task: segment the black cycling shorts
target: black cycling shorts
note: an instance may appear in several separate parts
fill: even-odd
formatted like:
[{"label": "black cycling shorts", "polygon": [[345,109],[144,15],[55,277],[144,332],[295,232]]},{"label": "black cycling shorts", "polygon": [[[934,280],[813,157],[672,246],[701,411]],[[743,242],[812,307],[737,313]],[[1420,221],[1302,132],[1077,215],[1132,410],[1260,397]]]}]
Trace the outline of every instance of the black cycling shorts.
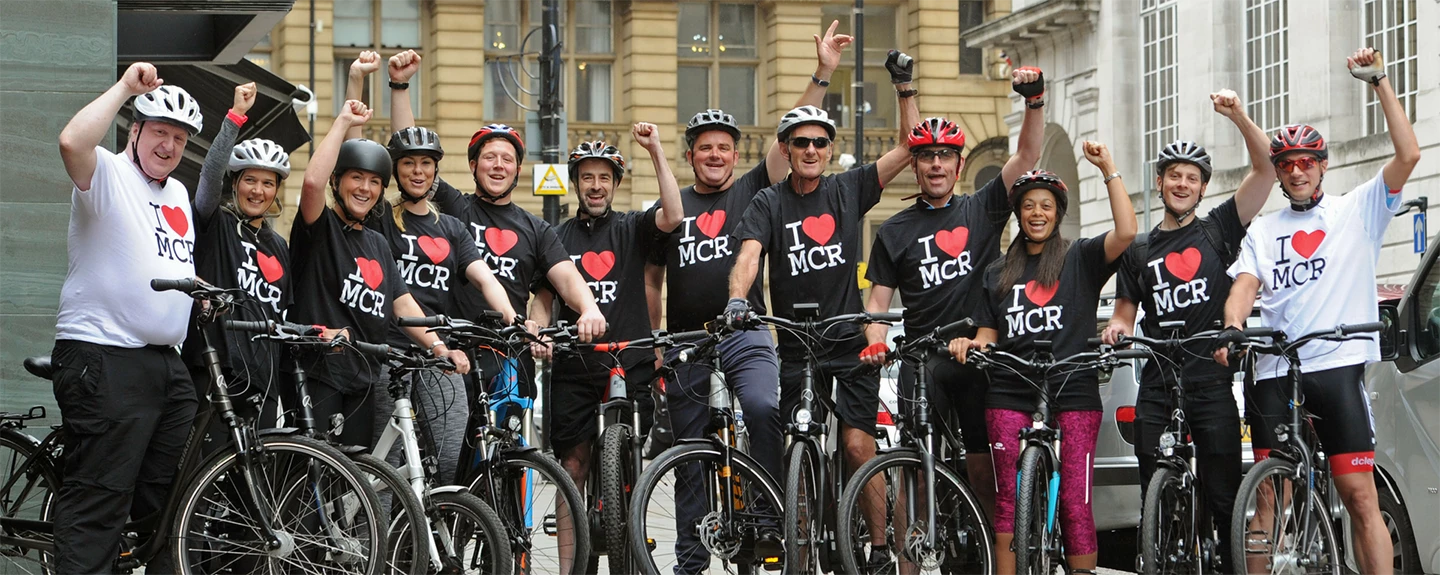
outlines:
[{"label": "black cycling shorts", "polygon": [[[551,447],[559,457],[577,446],[594,440],[598,435],[598,407],[603,401],[608,388],[613,358],[607,354],[589,353],[562,359],[552,367],[550,393],[545,406],[544,422]],[[655,373],[654,357],[650,357],[635,365],[624,367],[628,396],[634,400],[642,418],[642,433],[648,431],[648,424],[653,414],[653,401],[649,392]]]},{"label": "black cycling shorts", "polygon": [[[861,364],[858,354],[865,346],[865,338],[857,336],[850,343],[837,345],[827,357],[821,358],[818,367],[813,373],[814,388],[819,397],[831,398],[832,381],[837,387],[834,394],[837,419],[850,427],[863,430],[873,434],[876,428],[879,405],[879,374],[870,369],[856,370]],[[782,358],[780,369],[781,396],[780,400],[781,422],[793,422],[793,414],[800,404],[805,362],[801,359]],[[820,421],[818,410],[816,421]],[[816,401],[817,408],[822,402]]]},{"label": "black cycling shorts", "polygon": [[[1309,412],[1311,424],[1330,463],[1333,475],[1372,471],[1374,466],[1375,436],[1373,418],[1363,380],[1364,364],[1356,364],[1301,375],[1301,391],[1304,408]],[[1267,458],[1270,450],[1278,445],[1274,431],[1276,426],[1290,422],[1289,410],[1290,384],[1288,377],[1260,380],[1249,392],[1247,418],[1251,431],[1256,461]]]}]

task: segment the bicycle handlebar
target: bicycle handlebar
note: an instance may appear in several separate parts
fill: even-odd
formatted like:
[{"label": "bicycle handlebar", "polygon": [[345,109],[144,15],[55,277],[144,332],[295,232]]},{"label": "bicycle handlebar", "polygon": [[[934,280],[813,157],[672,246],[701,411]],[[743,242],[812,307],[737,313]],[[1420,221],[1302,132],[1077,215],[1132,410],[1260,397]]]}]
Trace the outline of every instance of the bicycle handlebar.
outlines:
[{"label": "bicycle handlebar", "polygon": [[876,323],[892,323],[902,321],[902,315],[897,313],[863,313],[844,314],[815,321],[795,320],[773,316],[756,315],[751,319],[760,323],[766,323],[793,330],[822,332],[835,325],[847,323],[867,324]]},{"label": "bicycle handlebar", "polygon": [[206,284],[193,278],[167,279],[157,278],[151,280],[150,285],[153,291],[179,291],[189,294],[195,291],[201,286]]}]

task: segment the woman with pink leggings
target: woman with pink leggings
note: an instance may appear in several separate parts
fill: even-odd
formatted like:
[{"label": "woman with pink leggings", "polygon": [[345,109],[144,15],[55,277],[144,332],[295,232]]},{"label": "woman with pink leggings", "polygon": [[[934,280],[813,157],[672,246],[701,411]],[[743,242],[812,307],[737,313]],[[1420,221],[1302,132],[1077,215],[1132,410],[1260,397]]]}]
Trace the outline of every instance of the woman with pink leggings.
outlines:
[{"label": "woman with pink leggings", "polygon": [[[974,319],[980,328],[974,339],[959,338],[950,342],[950,352],[963,363],[969,350],[993,344],[1020,357],[1033,358],[1039,341],[1050,341],[1050,352],[1059,359],[1085,351],[1087,339],[1095,336],[1099,292],[1118,266],[1118,261],[1136,235],[1137,224],[1131,202],[1105,145],[1086,141],[1084,156],[1104,174],[1115,230],[1071,242],[1058,234],[1068,205],[1068,188],[1055,174],[1037,169],[1018,178],[1010,189],[1010,202],[1021,231],[1004,258],[985,270],[984,301]],[[1061,369],[1049,373],[1050,408],[1061,437],[1059,515],[1065,555],[1073,573],[1094,573],[1097,548],[1090,496],[1094,454],[1102,407],[1098,391],[1098,375],[1094,369],[1073,371]],[[1037,376],[1003,369],[991,369],[986,415],[996,482],[995,523],[998,573],[1013,574],[1016,559],[1012,548],[1020,429],[1030,425],[1037,405],[1036,387],[1024,378]]]}]

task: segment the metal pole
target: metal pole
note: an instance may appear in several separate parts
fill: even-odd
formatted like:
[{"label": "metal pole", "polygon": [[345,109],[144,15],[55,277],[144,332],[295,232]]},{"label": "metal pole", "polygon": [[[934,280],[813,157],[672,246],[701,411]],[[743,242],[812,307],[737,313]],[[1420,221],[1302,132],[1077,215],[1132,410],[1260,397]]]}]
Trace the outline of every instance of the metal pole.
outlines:
[{"label": "metal pole", "polygon": [[[560,61],[560,51],[558,30],[559,0],[544,0],[542,48],[540,63],[540,78],[541,82],[539,116],[541,135],[541,154],[543,163],[554,164],[559,163],[561,154],[559,129],[563,110],[560,92],[560,75],[563,71]],[[555,196],[544,196],[543,218],[552,225],[558,224],[560,211],[560,198]]]},{"label": "metal pole", "polygon": [[[309,8],[309,75],[308,86],[312,92],[312,101],[319,96],[314,94],[315,86],[315,60],[316,26],[315,5],[317,0],[308,0]],[[309,150],[309,156],[313,157],[315,142],[315,115],[309,115],[309,131],[310,135]]]},{"label": "metal pole", "polygon": [[852,83],[855,132],[855,152],[857,165],[865,164],[864,117],[864,27],[863,0],[856,0],[852,14],[855,57],[855,66]]}]

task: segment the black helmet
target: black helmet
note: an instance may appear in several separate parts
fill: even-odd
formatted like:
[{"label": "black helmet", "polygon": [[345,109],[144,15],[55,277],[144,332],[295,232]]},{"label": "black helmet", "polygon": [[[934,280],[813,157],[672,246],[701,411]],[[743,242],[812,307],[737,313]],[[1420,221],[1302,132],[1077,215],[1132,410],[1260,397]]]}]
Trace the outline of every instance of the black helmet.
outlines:
[{"label": "black helmet", "polygon": [[1068,188],[1058,175],[1046,170],[1037,169],[1025,173],[1015,180],[1010,189],[1009,197],[1013,212],[1018,211],[1020,202],[1025,192],[1031,189],[1040,188],[1046,189],[1052,192],[1056,199],[1058,213],[1062,215],[1068,210]]},{"label": "black helmet", "polygon": [[1203,182],[1207,183],[1211,180],[1212,170],[1210,155],[1204,148],[1193,141],[1177,140],[1165,146],[1160,152],[1157,159],[1156,168],[1158,176],[1163,176],[1167,167],[1172,163],[1181,162],[1193,164],[1200,169]]},{"label": "black helmet", "polygon": [[382,180],[382,189],[387,188],[392,174],[392,162],[389,152],[377,142],[362,138],[347,140],[343,143],[337,155],[335,166],[332,174],[337,176],[348,170],[355,169],[374,173],[380,176]]},{"label": "black helmet", "polygon": [[439,141],[438,133],[422,127],[412,126],[393,133],[387,146],[392,161],[397,161],[403,157],[418,154],[429,156],[437,162],[443,158],[444,153]]},{"label": "black helmet", "polygon": [[582,142],[570,153],[568,161],[568,174],[571,181],[577,181],[577,166],[586,159],[599,159],[609,161],[614,171],[615,183],[617,187],[625,174],[626,164],[624,157],[616,147],[605,142],[597,140],[592,142]]},{"label": "black helmet", "polygon": [[702,133],[714,130],[723,131],[730,134],[735,140],[739,140],[741,132],[735,119],[732,115],[718,109],[709,109],[694,115],[687,125],[684,136],[687,148],[692,148],[696,140]]}]

